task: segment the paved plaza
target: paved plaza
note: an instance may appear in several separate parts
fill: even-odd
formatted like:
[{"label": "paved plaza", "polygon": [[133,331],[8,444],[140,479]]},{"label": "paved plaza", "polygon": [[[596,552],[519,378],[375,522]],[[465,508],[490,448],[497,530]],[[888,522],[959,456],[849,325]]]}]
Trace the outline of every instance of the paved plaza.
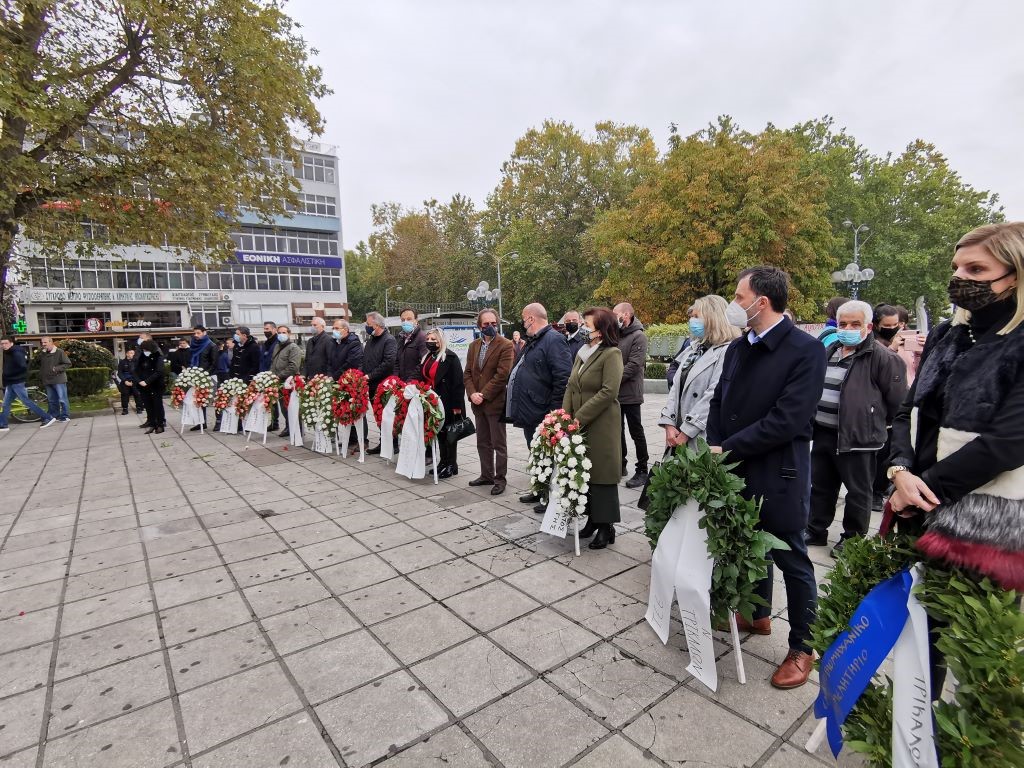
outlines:
[{"label": "paved plaza", "polygon": [[[571,542],[538,533],[540,518],[516,498],[527,487],[523,434],[510,428],[510,487],[502,497],[466,487],[479,468],[472,438],[460,444],[459,475],[447,481],[407,481],[376,455],[363,463],[292,447],[275,435],[263,446],[238,436],[177,432],[179,413],[168,410],[168,432],[144,436],[136,416],[105,415],[44,429],[15,423],[0,444],[0,766],[257,768],[384,765],[388,768],[502,766],[754,766],[796,768],[835,764],[825,746],[813,757],[801,748],[813,728],[814,682],[793,691],[774,690],[767,679],[785,655],[788,628],[781,580],[776,587],[773,635],[743,638],[747,685],[738,685],[727,635],[718,636],[720,687],[715,695],[684,672],[689,659],[678,623],[666,648],[644,621],[651,559],[635,492],[619,487],[624,512],[614,546],[574,557]],[[664,437],[655,422],[665,395],[653,395],[643,412],[653,455],[660,455]],[[828,549],[811,548],[820,578],[828,572]]]}]

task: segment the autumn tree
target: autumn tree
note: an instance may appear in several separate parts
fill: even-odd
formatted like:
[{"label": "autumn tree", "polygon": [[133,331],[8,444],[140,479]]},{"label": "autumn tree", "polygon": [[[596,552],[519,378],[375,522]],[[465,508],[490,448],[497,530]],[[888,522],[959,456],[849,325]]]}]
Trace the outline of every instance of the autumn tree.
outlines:
[{"label": "autumn tree", "polygon": [[755,135],[739,130],[727,116],[707,128],[684,139],[673,132],[669,150],[647,179],[633,190],[623,205],[600,214],[588,234],[588,246],[596,259],[611,263],[610,271],[595,293],[606,302],[630,299],[642,318],[675,321],[685,320],[687,307],[700,295],[715,294],[731,297],[739,270],[762,262],[787,269],[793,280],[791,303],[797,313],[811,313],[829,291],[830,251],[833,235],[826,217],[825,177],[804,165],[804,152],[796,141],[772,130]]},{"label": "autumn tree", "polygon": [[488,199],[488,206],[483,221],[483,233],[494,253],[518,252],[519,258],[503,262],[503,270],[506,312],[538,299],[554,313],[591,302],[594,289],[601,283],[605,270],[603,259],[584,248],[584,236],[599,213],[621,205],[652,170],[657,160],[657,150],[648,129],[606,122],[598,123],[590,137],[566,122],[545,121],[540,128],[530,129],[517,141],[511,157],[502,165],[500,181]]},{"label": "autumn tree", "polygon": [[[276,0],[198,0],[186,4],[153,0],[13,0],[0,7],[0,253],[0,293],[5,289],[12,253],[20,234],[30,238],[38,255],[62,255],[71,244],[81,252],[93,246],[82,239],[80,224],[87,221],[104,233],[103,246],[171,243],[183,256],[198,261],[217,261],[230,255],[229,228],[244,205],[266,219],[284,210],[284,199],[294,202],[295,182],[290,172],[296,156],[294,133],[318,134],[323,124],[313,101],[327,93],[319,69],[307,64],[308,48]],[[269,165],[258,162],[262,155],[279,159]]]}]

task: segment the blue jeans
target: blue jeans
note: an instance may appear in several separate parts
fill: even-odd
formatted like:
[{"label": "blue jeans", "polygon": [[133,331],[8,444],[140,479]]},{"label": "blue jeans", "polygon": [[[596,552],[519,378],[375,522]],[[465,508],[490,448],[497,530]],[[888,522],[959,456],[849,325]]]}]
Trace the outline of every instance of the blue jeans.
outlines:
[{"label": "blue jeans", "polygon": [[68,397],[67,384],[65,383],[45,384],[48,403],[48,409],[49,415],[53,418],[70,418],[70,405]]},{"label": "blue jeans", "polygon": [[12,404],[16,397],[27,408],[41,418],[45,422],[52,418],[29,398],[25,383],[8,383],[6,387],[3,402],[2,411],[0,411],[0,428],[7,428]]}]

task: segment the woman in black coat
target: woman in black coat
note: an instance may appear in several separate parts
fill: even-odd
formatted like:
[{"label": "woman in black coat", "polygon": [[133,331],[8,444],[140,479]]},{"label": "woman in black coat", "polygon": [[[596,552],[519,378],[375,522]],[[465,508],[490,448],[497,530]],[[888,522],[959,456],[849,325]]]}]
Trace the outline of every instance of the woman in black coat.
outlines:
[{"label": "woman in black coat", "polygon": [[[446,426],[461,418],[465,408],[465,388],[461,361],[456,354],[448,352],[443,332],[435,329],[428,333],[426,339],[427,353],[421,361],[421,371],[423,379],[437,394],[444,408]],[[457,457],[457,444],[449,444],[443,433],[438,438],[440,452],[438,470],[438,478],[448,478],[458,474]]]},{"label": "woman in black coat", "polygon": [[146,422],[142,426],[148,427],[145,434],[164,432],[165,423],[163,399],[165,387],[164,359],[156,343],[151,339],[143,342],[140,349],[140,356],[136,368],[137,382],[147,416]]}]

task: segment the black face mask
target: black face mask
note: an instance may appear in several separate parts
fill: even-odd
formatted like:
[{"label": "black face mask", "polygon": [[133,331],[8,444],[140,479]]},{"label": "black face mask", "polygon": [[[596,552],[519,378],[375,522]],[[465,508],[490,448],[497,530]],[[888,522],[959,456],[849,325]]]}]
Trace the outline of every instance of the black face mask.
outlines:
[{"label": "black face mask", "polygon": [[992,291],[992,284],[1012,274],[1012,270],[993,280],[971,280],[953,276],[950,280],[948,286],[948,294],[951,302],[960,308],[972,312],[981,309],[998,300],[998,296]]},{"label": "black face mask", "polygon": [[898,325],[897,327],[887,328],[881,327],[877,328],[877,335],[882,339],[886,341],[891,341],[899,331]]},{"label": "black face mask", "polygon": [[439,349],[439,344],[435,342],[427,342],[426,345],[427,349],[432,353],[436,353]]},{"label": "black face mask", "polygon": [[264,332],[266,339],[270,340],[275,334],[273,331],[266,331]]},{"label": "black face mask", "polygon": [[495,337],[497,333],[497,329],[493,326],[485,326],[481,329],[481,333],[485,336],[489,338]]},{"label": "black face mask", "polygon": [[565,326],[566,330],[569,334],[575,334],[579,329],[579,324],[575,322],[567,322]]}]

